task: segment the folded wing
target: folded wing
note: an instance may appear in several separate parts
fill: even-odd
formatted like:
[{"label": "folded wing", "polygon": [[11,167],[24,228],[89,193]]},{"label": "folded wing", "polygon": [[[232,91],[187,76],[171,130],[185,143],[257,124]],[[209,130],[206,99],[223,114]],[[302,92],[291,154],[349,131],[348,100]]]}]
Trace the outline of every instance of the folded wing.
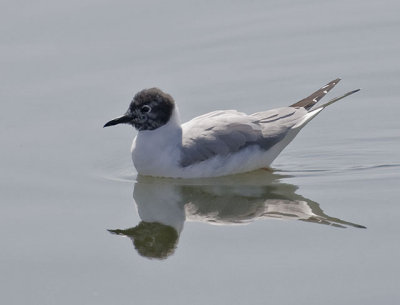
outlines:
[{"label": "folded wing", "polygon": [[304,108],[300,108],[284,107],[250,115],[232,110],[224,111],[215,111],[196,118],[182,125],[183,133],[183,148],[182,152],[181,165],[185,167],[211,158],[217,156],[226,156],[239,151],[250,146],[257,146],[263,150],[267,150],[284,138],[288,132],[307,112]]}]

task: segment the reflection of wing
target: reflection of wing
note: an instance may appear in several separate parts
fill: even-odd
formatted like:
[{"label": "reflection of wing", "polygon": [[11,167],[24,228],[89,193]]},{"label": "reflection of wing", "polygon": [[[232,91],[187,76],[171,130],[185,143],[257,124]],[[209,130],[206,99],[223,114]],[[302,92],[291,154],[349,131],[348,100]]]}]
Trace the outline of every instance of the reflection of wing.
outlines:
[{"label": "reflection of wing", "polygon": [[213,224],[231,224],[248,223],[257,220],[272,218],[287,220],[298,220],[315,223],[330,225],[343,228],[348,226],[360,228],[366,228],[363,226],[342,220],[338,218],[331,217],[324,213],[318,204],[295,193],[297,187],[293,185],[281,183],[277,185],[259,186],[232,186],[222,185],[204,186],[200,187],[196,186],[182,186],[182,193],[185,202],[189,202],[185,206],[186,219],[192,221],[207,222]]},{"label": "reflection of wing", "polygon": [[343,228],[348,227],[362,228],[365,229],[366,227],[358,224],[345,221],[338,218],[333,217],[329,216],[323,212],[318,203],[308,200],[307,204],[310,208],[313,214],[312,216],[307,219],[299,219],[304,221],[322,224],[330,225],[335,227],[339,227]]},{"label": "reflection of wing", "polygon": [[182,166],[188,166],[198,162],[203,161],[218,155],[225,156],[231,153],[237,152],[249,146],[254,145],[266,151],[285,137],[290,129],[303,119],[307,111],[303,108],[284,107],[249,115],[233,110],[212,112],[198,117],[182,125],[183,133],[183,149],[181,162]]}]

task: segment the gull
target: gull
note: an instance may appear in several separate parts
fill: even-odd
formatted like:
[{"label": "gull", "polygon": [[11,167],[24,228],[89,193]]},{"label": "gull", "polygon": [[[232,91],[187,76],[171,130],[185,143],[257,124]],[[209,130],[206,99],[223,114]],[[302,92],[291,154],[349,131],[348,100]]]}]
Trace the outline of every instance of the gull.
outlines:
[{"label": "gull", "polygon": [[230,175],[248,172],[263,168],[267,169],[284,148],[290,143],[304,126],[325,108],[329,105],[360,90],[354,90],[333,99],[322,105],[316,105],[340,80],[339,78],[330,82],[309,96],[289,106],[255,113],[249,115],[235,110],[223,110],[215,111],[196,117],[181,125],[177,104],[170,95],[157,88],[144,89],[135,95],[126,113],[106,123],[104,127],[120,124],[129,124],[136,128],[138,132],[132,143],[131,151],[133,163],[139,175],[162,177],[185,178],[204,178]]}]

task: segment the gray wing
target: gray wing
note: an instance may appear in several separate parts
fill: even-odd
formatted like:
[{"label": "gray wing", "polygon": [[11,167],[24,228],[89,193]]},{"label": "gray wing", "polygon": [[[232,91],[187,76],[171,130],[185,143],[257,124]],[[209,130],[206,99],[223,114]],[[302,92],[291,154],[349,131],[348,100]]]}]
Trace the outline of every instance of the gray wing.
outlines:
[{"label": "gray wing", "polygon": [[182,125],[183,133],[183,147],[181,161],[181,165],[185,167],[211,158],[218,155],[223,156],[237,152],[252,145],[256,145],[262,149],[267,150],[284,138],[288,132],[307,112],[304,108],[300,108],[284,107],[249,115],[239,112],[233,110],[212,112],[196,118]]}]

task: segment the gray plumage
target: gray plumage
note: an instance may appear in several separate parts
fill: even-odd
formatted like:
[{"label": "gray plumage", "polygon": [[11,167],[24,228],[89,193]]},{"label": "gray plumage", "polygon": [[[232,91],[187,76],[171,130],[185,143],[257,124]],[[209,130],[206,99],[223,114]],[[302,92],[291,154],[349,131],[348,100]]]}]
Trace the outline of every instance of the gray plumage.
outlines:
[{"label": "gray plumage", "polygon": [[183,146],[181,160],[181,165],[185,167],[211,158],[215,156],[225,156],[239,151],[250,146],[256,146],[264,150],[268,150],[284,138],[289,131],[308,111],[303,108],[299,108],[285,107],[257,113],[250,115],[233,110],[212,112],[196,118],[182,125],[183,133]]}]

